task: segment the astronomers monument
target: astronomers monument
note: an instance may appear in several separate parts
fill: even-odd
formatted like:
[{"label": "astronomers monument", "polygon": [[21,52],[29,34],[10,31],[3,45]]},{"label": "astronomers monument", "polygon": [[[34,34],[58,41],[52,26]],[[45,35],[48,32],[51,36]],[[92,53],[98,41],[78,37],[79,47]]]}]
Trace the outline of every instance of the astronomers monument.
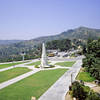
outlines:
[{"label": "astronomers monument", "polygon": [[43,43],[42,46],[42,51],[41,62],[40,68],[41,66],[41,68],[50,67],[48,64],[46,52],[45,43]]}]

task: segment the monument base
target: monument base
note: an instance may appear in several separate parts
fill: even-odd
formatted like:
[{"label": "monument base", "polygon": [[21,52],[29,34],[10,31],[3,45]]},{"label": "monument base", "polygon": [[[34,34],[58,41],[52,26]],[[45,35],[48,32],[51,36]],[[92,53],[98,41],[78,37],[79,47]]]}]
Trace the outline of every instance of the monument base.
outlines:
[{"label": "monument base", "polygon": [[52,66],[48,65],[40,66],[42,65],[38,66],[41,68],[50,68]]}]

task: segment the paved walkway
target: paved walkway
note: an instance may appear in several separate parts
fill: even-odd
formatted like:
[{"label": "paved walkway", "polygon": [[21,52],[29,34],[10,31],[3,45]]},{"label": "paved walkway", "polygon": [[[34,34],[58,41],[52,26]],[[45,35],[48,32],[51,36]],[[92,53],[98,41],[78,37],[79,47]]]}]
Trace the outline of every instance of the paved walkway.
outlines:
[{"label": "paved walkway", "polygon": [[12,65],[11,67],[0,69],[0,72],[8,70],[14,68]]},{"label": "paved walkway", "polygon": [[38,100],[65,100],[65,96],[68,91],[69,91],[69,87],[71,84],[71,75],[73,72],[73,79],[74,81],[80,69],[82,64],[82,60],[78,60],[73,66],[73,67],[64,74],[60,79],[56,81],[56,83],[49,88]]},{"label": "paved walkway", "polygon": [[[32,60],[32,61],[21,64],[16,65],[9,67],[1,69],[0,68],[0,72],[4,71],[17,67],[25,67],[25,65],[38,61],[38,59],[36,59]],[[31,68],[30,67],[29,65],[29,68],[30,69],[33,69]],[[8,62],[8,64],[9,64],[9,63]]]},{"label": "paved walkway", "polygon": [[84,83],[85,86],[89,86],[91,88],[98,86],[97,85],[93,83],[85,82]]},{"label": "paved walkway", "polygon": [[7,81],[0,84],[0,89],[4,88],[10,85],[23,79],[31,75],[36,73],[36,72],[40,71],[40,69],[36,69],[34,70],[24,74],[12,79]]},{"label": "paved walkway", "polygon": [[[54,57],[52,58],[51,56],[49,59],[50,62],[51,60],[51,64],[54,64],[58,62],[69,61],[75,61],[81,58],[83,58],[83,56],[79,57],[73,58],[65,58],[67,59],[63,58],[60,58],[56,57],[58,58]],[[29,69],[33,69],[33,66],[29,66],[26,64],[29,64],[40,60],[38,59],[33,59],[35,60],[31,60],[31,61],[26,63],[20,64],[6,68],[0,69],[0,72],[4,71],[17,67],[28,67]],[[7,62],[5,63],[0,63],[1,64],[8,64],[13,62]],[[21,62],[23,61],[18,61]],[[67,68],[69,69],[68,66]],[[57,64],[57,66],[58,66],[58,65]]]},{"label": "paved walkway", "polygon": [[61,57],[55,57],[57,56],[53,57],[49,57],[48,59],[51,61],[76,61],[81,59],[85,57],[83,56],[84,55],[73,58]]}]

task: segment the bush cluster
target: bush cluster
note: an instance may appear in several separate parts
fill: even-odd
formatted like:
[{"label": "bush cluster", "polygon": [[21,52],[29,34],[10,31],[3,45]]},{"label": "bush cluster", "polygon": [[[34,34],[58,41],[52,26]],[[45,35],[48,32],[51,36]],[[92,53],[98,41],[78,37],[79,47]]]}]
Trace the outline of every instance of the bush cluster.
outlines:
[{"label": "bush cluster", "polygon": [[85,86],[84,85],[79,83],[80,82],[74,81],[76,82],[73,82],[71,87],[70,88],[72,97],[76,98],[78,100],[100,100],[100,98],[97,93],[96,93],[91,90],[90,89],[89,87]]},{"label": "bush cluster", "polygon": [[84,55],[87,57],[83,59],[83,67],[85,67],[86,71],[90,73],[91,75],[92,76],[96,78],[96,79],[100,81],[100,39],[96,40],[88,40],[87,46],[85,51],[84,54]]}]

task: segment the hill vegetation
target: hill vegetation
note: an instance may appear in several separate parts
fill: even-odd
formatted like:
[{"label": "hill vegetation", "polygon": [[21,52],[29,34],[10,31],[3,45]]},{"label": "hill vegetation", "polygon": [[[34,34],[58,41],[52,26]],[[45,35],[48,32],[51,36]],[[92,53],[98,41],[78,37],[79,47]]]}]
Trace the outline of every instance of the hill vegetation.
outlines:
[{"label": "hill vegetation", "polygon": [[[73,47],[75,48],[81,44],[81,45],[85,45],[87,40],[89,37],[93,39],[98,39],[96,38],[100,37],[100,29],[94,29],[83,27],[78,27],[80,28],[72,29],[71,29],[67,31],[61,33],[57,35],[51,36],[40,37],[35,39],[22,41],[20,42],[12,43],[8,45],[0,45],[0,62],[10,61],[15,60],[21,60],[22,58],[21,53],[24,52],[26,53],[25,58],[26,59],[33,59],[39,57],[40,57],[41,53],[41,43],[45,42],[46,44],[47,42],[47,48],[50,49],[55,49],[59,48],[61,50],[65,50],[65,49],[67,50]],[[60,42],[57,41],[60,40]],[[54,42],[49,42],[52,41]],[[7,44],[6,42],[5,44]]]},{"label": "hill vegetation", "polygon": [[76,99],[77,100],[100,100],[100,99],[99,95],[92,90],[87,86],[85,86],[85,85],[80,83],[76,81],[74,82],[73,82],[71,87],[70,88],[70,93],[74,99],[75,97]]},{"label": "hill vegetation", "polygon": [[7,45],[20,42],[24,40],[0,40],[0,45]]},{"label": "hill vegetation", "polygon": [[86,71],[90,73],[90,75],[94,77],[98,80],[100,81],[100,39],[96,40],[93,40],[89,39],[87,45],[86,49],[84,53],[86,57],[86,58],[83,59],[83,67],[85,67]]}]

